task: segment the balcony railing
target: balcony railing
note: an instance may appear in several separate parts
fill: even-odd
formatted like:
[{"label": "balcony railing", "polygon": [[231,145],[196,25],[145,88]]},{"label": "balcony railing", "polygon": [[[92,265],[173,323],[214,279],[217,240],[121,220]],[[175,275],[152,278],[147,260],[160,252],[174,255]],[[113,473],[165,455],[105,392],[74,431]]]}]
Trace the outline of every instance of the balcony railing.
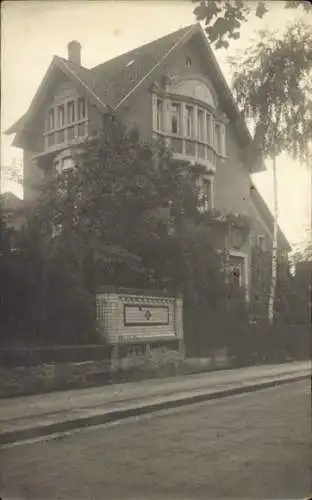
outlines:
[{"label": "balcony railing", "polygon": [[166,141],[167,145],[173,150],[173,158],[204,166],[208,172],[215,172],[216,168],[216,154],[213,148],[206,143],[194,138],[188,138],[179,136],[167,135],[157,132],[155,133],[156,137]]},{"label": "balcony railing", "polygon": [[49,131],[44,133],[45,143],[45,151],[47,152],[59,149],[62,147],[65,147],[78,141],[86,138],[88,134],[88,122],[89,121],[85,120],[56,130]]}]

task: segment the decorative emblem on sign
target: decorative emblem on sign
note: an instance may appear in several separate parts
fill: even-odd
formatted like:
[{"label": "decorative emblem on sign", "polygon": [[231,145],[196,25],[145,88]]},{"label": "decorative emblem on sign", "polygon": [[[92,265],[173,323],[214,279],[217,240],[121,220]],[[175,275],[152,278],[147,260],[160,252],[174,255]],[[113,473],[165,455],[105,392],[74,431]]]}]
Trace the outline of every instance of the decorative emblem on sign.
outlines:
[{"label": "decorative emblem on sign", "polygon": [[150,320],[150,319],[152,316],[151,312],[148,310],[147,310],[145,314],[145,318],[148,320]]}]

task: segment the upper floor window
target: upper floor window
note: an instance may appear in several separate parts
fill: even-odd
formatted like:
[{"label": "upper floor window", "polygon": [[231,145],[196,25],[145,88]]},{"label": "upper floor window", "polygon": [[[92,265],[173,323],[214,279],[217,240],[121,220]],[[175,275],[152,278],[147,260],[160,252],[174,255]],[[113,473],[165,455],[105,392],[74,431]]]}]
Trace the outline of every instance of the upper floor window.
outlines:
[{"label": "upper floor window", "polygon": [[69,101],[67,104],[67,111],[68,123],[70,124],[74,122],[75,122],[75,101]]},{"label": "upper floor window", "polygon": [[215,144],[216,152],[219,153],[221,152],[221,129],[220,124],[215,123]]},{"label": "upper floor window", "polygon": [[172,103],[171,110],[171,133],[174,134],[180,135],[181,133],[181,104],[179,103]]},{"label": "upper floor window", "polygon": [[188,137],[192,137],[193,135],[193,114],[194,108],[191,106],[186,106],[186,136]]},{"label": "upper floor window", "polygon": [[54,160],[53,164],[56,171],[59,174],[67,170],[73,169],[75,167],[75,163],[73,157],[69,154],[65,156],[61,155],[58,155]]},{"label": "upper floor window", "polygon": [[82,138],[87,136],[88,132],[87,109],[86,101],[84,97],[81,97],[76,100],[72,99],[63,103],[58,105],[54,108],[49,109],[47,114],[45,136],[45,148],[49,149],[61,144],[73,141],[77,138]]},{"label": "upper floor window", "polygon": [[212,131],[211,122],[212,122],[212,118],[210,114],[206,113],[206,131],[207,143],[210,145],[214,144],[213,143],[213,139],[211,131]]},{"label": "upper floor window", "polygon": [[213,184],[211,179],[204,177],[199,177],[197,180],[197,185],[199,189],[199,207],[201,212],[204,212],[212,209],[213,207]]},{"label": "upper floor window", "polygon": [[200,109],[198,109],[197,114],[198,112],[197,120],[198,134],[197,134],[199,139],[203,141],[205,140],[204,127],[204,111]]},{"label": "upper floor window", "polygon": [[202,187],[203,199],[204,204],[204,208],[206,211],[210,209],[212,206],[212,187],[211,180],[204,178],[206,179],[203,179]]},{"label": "upper floor window", "polygon": [[54,109],[50,109],[48,113],[47,124],[47,130],[53,130],[55,127],[55,111]]},{"label": "upper floor window", "polygon": [[78,99],[78,120],[83,120],[86,116],[86,107],[85,98],[83,97]]},{"label": "upper floor window", "polygon": [[266,243],[265,236],[263,235],[257,235],[257,246],[258,246],[260,250],[265,251],[266,251]]},{"label": "upper floor window", "polygon": [[[225,124],[216,121],[215,114],[203,106],[177,101],[171,101],[170,97],[166,97],[165,101],[154,94],[153,97],[153,128],[154,132],[161,132],[169,135],[176,135],[180,137],[174,139],[176,148],[181,147],[176,152],[180,154],[184,151],[187,156],[198,156],[202,159],[206,159],[213,164],[211,156],[216,158],[216,154],[226,158]],[[180,142],[184,141],[182,146],[178,145],[176,139],[180,139]],[[168,101],[169,106],[163,106]],[[195,144],[197,142],[202,144]]]},{"label": "upper floor window", "polygon": [[156,110],[156,124],[157,130],[163,131],[163,103],[162,99],[157,99]]},{"label": "upper floor window", "polygon": [[64,105],[61,105],[57,107],[57,127],[60,128],[64,127],[65,123],[65,112]]}]

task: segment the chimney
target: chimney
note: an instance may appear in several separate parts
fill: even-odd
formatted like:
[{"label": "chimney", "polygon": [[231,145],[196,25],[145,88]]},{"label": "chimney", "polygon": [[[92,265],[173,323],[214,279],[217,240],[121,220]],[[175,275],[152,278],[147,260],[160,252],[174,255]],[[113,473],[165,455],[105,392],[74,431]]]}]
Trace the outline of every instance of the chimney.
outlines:
[{"label": "chimney", "polygon": [[68,60],[80,66],[81,66],[81,46],[79,42],[74,40],[70,42],[69,42],[67,46],[68,50]]}]

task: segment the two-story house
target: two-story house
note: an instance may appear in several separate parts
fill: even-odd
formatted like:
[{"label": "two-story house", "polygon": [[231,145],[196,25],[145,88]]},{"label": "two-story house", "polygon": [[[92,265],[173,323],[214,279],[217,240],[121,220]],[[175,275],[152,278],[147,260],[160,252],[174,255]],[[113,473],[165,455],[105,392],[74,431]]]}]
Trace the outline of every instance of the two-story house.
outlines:
[{"label": "two-story house", "polygon": [[[136,126],[143,139],[163,138],[173,151],[175,160],[204,167],[198,181],[206,200],[206,208],[249,215],[254,223],[251,236],[244,240],[227,235],[226,241],[219,245],[227,247],[238,284],[245,287],[247,301],[249,297],[251,275],[250,268],[252,244],[269,248],[273,232],[273,218],[255,187],[251,188],[251,174],[263,170],[263,162],[254,159],[260,156],[250,152],[252,139],[200,24],[194,24],[89,69],[82,65],[80,44],[76,41],[68,43],[68,59],[54,57],[26,114],[8,130],[8,134],[15,134],[13,145],[24,150],[25,199],[30,200],[36,195],[29,185],[50,169],[66,169],[72,166],[72,148],[101,128],[105,115],[116,112],[127,126]],[[279,246],[286,254],[291,248],[280,231]]]}]

